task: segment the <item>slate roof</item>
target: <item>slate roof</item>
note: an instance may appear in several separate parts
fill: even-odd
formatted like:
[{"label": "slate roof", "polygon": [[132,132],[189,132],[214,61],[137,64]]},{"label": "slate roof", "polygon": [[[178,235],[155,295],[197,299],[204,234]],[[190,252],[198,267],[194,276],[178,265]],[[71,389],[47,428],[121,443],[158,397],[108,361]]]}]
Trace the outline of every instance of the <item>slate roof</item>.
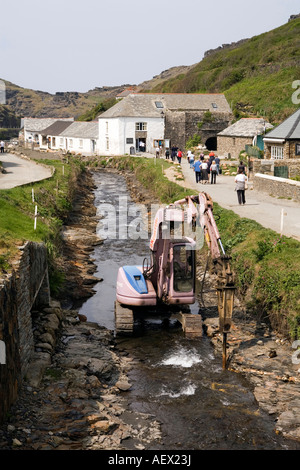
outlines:
[{"label": "slate roof", "polygon": [[53,136],[57,136],[68,127],[73,123],[69,121],[63,121],[59,120],[57,121],[56,121],[48,127],[47,127],[41,131],[40,132],[41,135],[45,136],[49,135]]},{"label": "slate roof", "polygon": [[265,136],[266,139],[272,138],[273,139],[300,140],[300,107],[299,109],[279,125]]},{"label": "slate roof", "polygon": [[43,130],[51,125],[55,122],[59,120],[62,121],[74,121],[74,117],[68,118],[34,118],[27,117],[23,118],[23,126],[25,131],[38,132]]},{"label": "slate roof", "polygon": [[[123,99],[99,116],[100,119],[120,117],[160,117],[162,112],[179,110],[184,111],[196,111],[201,110],[206,111],[227,113],[231,113],[230,107],[224,95],[222,94],[168,94],[132,93]],[[156,103],[160,103],[158,106]]]},{"label": "slate roof", "polygon": [[271,129],[273,126],[262,118],[243,118],[238,121],[222,131],[217,136],[240,137],[254,137],[258,135],[261,135],[265,134],[266,129]]},{"label": "slate roof", "polygon": [[60,136],[68,137],[92,139],[96,139],[98,138],[99,130],[98,121],[84,122],[78,121],[74,121],[76,122],[71,123],[67,128],[60,133]]}]

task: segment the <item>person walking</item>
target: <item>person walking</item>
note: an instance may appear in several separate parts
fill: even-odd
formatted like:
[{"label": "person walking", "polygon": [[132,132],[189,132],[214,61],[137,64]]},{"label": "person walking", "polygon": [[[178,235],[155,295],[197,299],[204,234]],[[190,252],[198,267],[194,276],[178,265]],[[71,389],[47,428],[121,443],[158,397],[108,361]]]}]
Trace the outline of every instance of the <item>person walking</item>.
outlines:
[{"label": "person walking", "polygon": [[202,184],[207,184],[208,182],[208,161],[203,161],[201,165],[201,181],[204,183]]},{"label": "person walking", "polygon": [[211,179],[211,184],[216,184],[217,167],[217,165],[215,161],[216,160],[214,160],[211,165],[210,169]]},{"label": "person walking", "polygon": [[246,168],[243,162],[244,161],[240,161],[240,163],[238,167],[238,173],[240,169],[241,170],[242,170],[243,173],[246,174]]},{"label": "person walking", "polygon": [[175,160],[175,156],[176,158],[178,148],[175,146],[174,145],[171,149],[171,158],[174,163]]},{"label": "person walking", "polygon": [[177,159],[179,164],[181,164],[181,160],[183,155],[181,149],[179,149],[177,153]]},{"label": "person walking", "polygon": [[237,196],[239,205],[243,205],[246,203],[245,196],[245,191],[247,188],[247,183],[248,179],[246,175],[244,174],[243,169],[239,169],[238,173],[235,178],[235,181],[236,185],[235,189],[237,192]]},{"label": "person walking", "polygon": [[192,152],[189,154],[189,158],[190,168],[193,168],[195,160],[194,154]]},{"label": "person walking", "polygon": [[199,157],[198,160],[195,161],[194,166],[195,175],[196,179],[196,183],[199,183],[200,181],[202,171],[201,170],[201,166],[202,164]]},{"label": "person walking", "polygon": [[4,145],[5,147],[4,141],[1,141],[1,145],[0,143],[1,149],[1,153],[4,153]]}]

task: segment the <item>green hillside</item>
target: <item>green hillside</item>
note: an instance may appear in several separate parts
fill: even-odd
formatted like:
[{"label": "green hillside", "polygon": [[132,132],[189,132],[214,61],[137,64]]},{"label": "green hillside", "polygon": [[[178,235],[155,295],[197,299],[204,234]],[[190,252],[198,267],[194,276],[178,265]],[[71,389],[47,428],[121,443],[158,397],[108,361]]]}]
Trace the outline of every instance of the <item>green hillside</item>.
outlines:
[{"label": "green hillside", "polygon": [[297,109],[297,105],[292,103],[292,94],[296,91],[292,87],[293,82],[300,79],[300,18],[296,18],[284,25],[271,31],[254,37],[243,42],[235,47],[221,48],[207,55],[203,60],[186,71],[168,80],[163,81],[151,89],[151,92],[194,93],[224,93],[235,114],[236,118],[257,115],[264,116],[272,122],[280,122]]}]

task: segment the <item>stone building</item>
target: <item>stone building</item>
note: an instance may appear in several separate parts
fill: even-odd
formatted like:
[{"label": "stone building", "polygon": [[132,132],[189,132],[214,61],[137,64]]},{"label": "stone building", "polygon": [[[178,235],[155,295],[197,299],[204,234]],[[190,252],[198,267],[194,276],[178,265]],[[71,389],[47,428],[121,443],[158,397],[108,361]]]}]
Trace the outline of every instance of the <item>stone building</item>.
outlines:
[{"label": "stone building", "polygon": [[116,155],[129,154],[142,151],[154,153],[157,145],[161,147],[163,153],[166,148],[174,146],[185,149],[187,140],[195,134],[201,137],[201,142],[209,148],[216,150],[218,132],[227,127],[233,117],[225,96],[221,94],[170,94],[132,93],[121,100],[114,106],[99,116],[99,153],[105,155]]},{"label": "stone building", "polygon": [[300,159],[300,107],[297,111],[266,135],[264,139],[265,147],[265,158],[270,159],[279,160]]},{"label": "stone building", "polygon": [[273,126],[262,118],[243,118],[222,131],[218,135],[218,154],[222,156],[230,156],[236,159],[239,159],[240,152],[245,151],[245,145],[255,146],[262,150],[264,149],[263,137],[267,129],[271,129]]}]

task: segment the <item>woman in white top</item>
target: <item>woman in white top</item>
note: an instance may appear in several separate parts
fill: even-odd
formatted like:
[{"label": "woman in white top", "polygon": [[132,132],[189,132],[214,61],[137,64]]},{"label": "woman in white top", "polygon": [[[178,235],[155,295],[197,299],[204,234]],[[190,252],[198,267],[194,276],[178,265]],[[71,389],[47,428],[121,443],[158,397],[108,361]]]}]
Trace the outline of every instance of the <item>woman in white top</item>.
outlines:
[{"label": "woman in white top", "polygon": [[201,165],[201,179],[205,185],[206,184],[208,183],[208,163],[207,161],[203,161]]},{"label": "woman in white top", "polygon": [[238,201],[240,205],[244,204],[246,203],[245,198],[245,192],[246,186],[248,179],[246,175],[244,174],[242,169],[241,168],[238,172],[238,173],[235,178],[236,187],[235,189],[237,192]]}]

